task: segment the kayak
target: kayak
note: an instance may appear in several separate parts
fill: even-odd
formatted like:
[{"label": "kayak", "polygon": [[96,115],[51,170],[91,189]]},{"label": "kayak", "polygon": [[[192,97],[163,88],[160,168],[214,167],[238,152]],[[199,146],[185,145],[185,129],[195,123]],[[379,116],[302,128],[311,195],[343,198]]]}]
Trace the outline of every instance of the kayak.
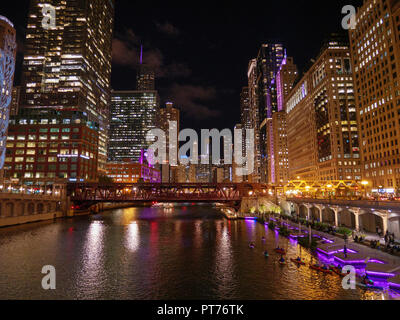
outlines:
[{"label": "kayak", "polygon": [[281,254],[286,254],[286,251],[283,249],[275,249],[275,252]]},{"label": "kayak", "polygon": [[254,249],[256,247],[253,245],[249,245],[250,250],[251,249]]},{"label": "kayak", "polygon": [[296,259],[291,258],[293,259],[290,260],[296,264],[301,265],[305,265],[307,264],[303,261],[300,261]]},{"label": "kayak", "polygon": [[311,269],[322,272],[328,274],[332,274],[332,271],[330,270],[326,270],[320,267],[314,266],[315,265],[310,265],[310,269]]},{"label": "kayak", "polygon": [[279,261],[279,264],[282,265],[286,265],[286,262],[283,262]]},{"label": "kayak", "polygon": [[342,272],[339,268],[335,267],[331,267],[331,271],[332,271],[336,274],[342,277],[344,277],[348,275],[344,273],[342,273]]}]

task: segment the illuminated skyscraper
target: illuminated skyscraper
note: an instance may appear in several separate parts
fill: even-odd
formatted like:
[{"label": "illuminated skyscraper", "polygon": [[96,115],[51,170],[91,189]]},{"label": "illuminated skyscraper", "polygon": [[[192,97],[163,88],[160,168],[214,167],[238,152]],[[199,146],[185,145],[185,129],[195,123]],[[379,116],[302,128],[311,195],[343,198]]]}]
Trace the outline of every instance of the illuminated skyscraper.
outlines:
[{"label": "illuminated skyscraper", "polygon": [[141,63],[139,66],[137,74],[137,90],[146,91],[151,91],[155,90],[155,74],[153,68],[147,65]]},{"label": "illuminated skyscraper", "polygon": [[285,103],[287,96],[292,88],[295,81],[298,75],[296,66],[291,57],[285,57],[278,72],[276,77],[277,91],[277,112],[272,113],[272,138],[267,140],[269,153],[268,160],[268,181],[273,184],[278,185],[285,185],[289,179],[289,165],[288,154],[287,133]]},{"label": "illuminated skyscraper", "polygon": [[[21,105],[22,109],[30,109],[32,113],[38,113],[44,110],[71,111],[79,111],[88,116],[88,122],[99,123],[99,167],[103,170],[107,155],[108,121],[109,116],[111,67],[111,57],[114,11],[114,0],[81,0],[77,1],[69,0],[31,0],[28,19],[22,80]],[[43,16],[42,10],[45,3],[54,6],[56,13],[55,28],[44,28],[42,24]]]},{"label": "illuminated skyscraper", "polygon": [[278,111],[276,76],[284,58],[284,50],[282,44],[263,44],[259,52],[257,59],[257,70],[256,91],[259,114],[258,128],[260,133],[260,140],[259,138],[261,159],[260,167],[261,167],[260,173],[261,182],[268,182],[268,163],[270,155],[274,153],[273,146],[273,138],[272,117],[273,113]]},{"label": "illuminated skyscraper", "polygon": [[9,118],[10,106],[12,99],[12,91],[15,67],[16,47],[16,32],[12,23],[8,19],[3,16],[0,16],[0,169],[2,169],[4,164],[6,140]]},{"label": "illuminated skyscraper", "polygon": [[356,30],[349,30],[354,73],[355,96],[360,132],[361,155],[363,162],[363,178],[369,182],[369,187],[381,192],[391,194],[396,192],[400,195],[400,83],[400,50],[399,46],[400,38],[400,2],[393,0],[367,0],[358,11],[356,17]]},{"label": "illuminated skyscraper", "polygon": [[250,113],[251,129],[254,129],[254,139],[255,143],[254,150],[254,173],[248,177],[249,182],[259,183],[261,180],[261,169],[260,132],[260,128],[259,124],[260,122],[258,101],[257,90],[257,59],[253,59],[249,62],[248,71],[248,83],[249,105]]},{"label": "illuminated skyscraper", "polygon": [[309,181],[352,180],[361,181],[361,165],[356,106],[353,85],[353,72],[351,63],[349,46],[346,40],[337,35],[332,35],[325,43],[319,55],[312,66],[295,86],[287,98],[286,105],[290,179],[300,179]]},{"label": "illuminated skyscraper", "polygon": [[[160,108],[157,114],[157,127],[162,130],[163,130],[166,135],[166,160],[162,165],[161,163],[162,179],[163,182],[171,182],[172,175],[169,160],[170,151],[178,157],[178,152],[179,146],[178,139],[180,127],[180,110],[174,106],[172,102],[167,102],[165,108]],[[169,133],[170,123],[171,121],[171,129],[175,129],[177,133],[175,144],[173,144],[173,148],[170,150],[170,138]]]},{"label": "illuminated skyscraper", "polygon": [[128,160],[138,163],[140,159],[142,150],[147,150],[150,145],[146,140],[147,131],[156,128],[156,115],[158,111],[159,100],[157,91],[112,91],[112,97],[110,123],[110,129],[108,159],[111,162],[120,162]]}]

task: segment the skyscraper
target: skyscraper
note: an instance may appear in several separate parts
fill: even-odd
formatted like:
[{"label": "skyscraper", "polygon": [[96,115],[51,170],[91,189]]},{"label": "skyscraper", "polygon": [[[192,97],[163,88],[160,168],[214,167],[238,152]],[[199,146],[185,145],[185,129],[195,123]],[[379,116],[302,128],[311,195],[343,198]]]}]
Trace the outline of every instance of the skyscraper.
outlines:
[{"label": "skyscraper", "polygon": [[257,70],[256,91],[259,114],[258,129],[260,133],[260,137],[259,141],[260,145],[261,162],[260,164],[261,182],[268,182],[268,165],[269,157],[274,153],[273,138],[272,117],[273,113],[278,111],[277,90],[277,81],[276,77],[280,67],[284,58],[284,50],[282,44],[263,44],[258,54],[257,61]]},{"label": "skyscraper", "polygon": [[[111,57],[114,11],[114,0],[81,0],[77,1],[39,0],[31,0],[30,4],[23,66],[21,103],[23,109],[29,109],[33,113],[39,113],[45,110],[70,111],[79,111],[88,116],[88,122],[99,123],[99,167],[103,169],[107,156],[108,120],[109,116],[111,69]],[[43,15],[42,11],[45,4],[54,6],[56,13],[55,27],[42,27]]]},{"label": "skyscraper", "polygon": [[140,63],[137,73],[137,90],[144,91],[151,91],[155,90],[155,73],[152,67],[149,66],[142,63]]},{"label": "skyscraper", "polygon": [[293,89],[289,95],[286,102],[289,158],[290,178],[295,179],[327,181],[334,180],[361,180],[361,165],[356,108],[353,85],[353,73],[348,42],[338,35],[332,35],[325,43],[319,55],[311,67]]},{"label": "skyscraper", "polygon": [[5,157],[5,151],[10,108],[10,106],[12,99],[12,91],[15,67],[16,47],[16,32],[12,23],[5,16],[0,16],[0,169],[3,168]]},{"label": "skyscraper", "polygon": [[369,186],[376,190],[380,190],[386,193],[400,193],[400,156],[399,152],[400,146],[400,87],[399,83],[400,71],[400,2],[393,0],[367,0],[356,14],[356,28],[350,31],[351,52],[354,70],[355,99],[360,130],[361,155],[363,162],[363,175],[365,180],[369,181]]},{"label": "skyscraper", "polygon": [[273,184],[278,185],[283,185],[287,183],[289,179],[289,163],[288,154],[287,131],[287,123],[285,107],[285,102],[288,95],[291,90],[298,75],[296,66],[293,61],[293,58],[285,56],[280,67],[276,77],[277,91],[277,112],[272,113],[272,139],[267,139],[268,147],[270,153],[268,157],[268,181]]},{"label": "skyscraper", "polygon": [[248,83],[249,105],[250,113],[251,129],[254,129],[254,139],[255,143],[254,150],[254,172],[248,178],[249,182],[259,183],[261,180],[261,167],[260,134],[259,125],[260,121],[257,91],[257,59],[253,59],[249,62],[248,71]]},{"label": "skyscraper", "polygon": [[129,160],[137,163],[140,159],[142,150],[147,150],[150,145],[146,140],[146,136],[149,130],[156,128],[156,115],[158,111],[159,100],[157,91],[113,91],[112,96],[110,122],[110,129],[108,159],[111,162],[119,162]]},{"label": "skyscraper", "polygon": [[172,102],[167,102],[165,108],[160,108],[156,118],[157,126],[159,129],[163,130],[166,135],[166,157],[165,161],[161,166],[162,177],[162,181],[166,183],[171,182],[172,177],[169,159],[170,152],[178,156],[178,152],[179,146],[178,139],[175,142],[172,149],[170,150],[170,138],[169,133],[170,123],[171,121],[171,129],[176,130],[177,134],[176,139],[178,137],[180,129],[180,110],[174,106]]}]

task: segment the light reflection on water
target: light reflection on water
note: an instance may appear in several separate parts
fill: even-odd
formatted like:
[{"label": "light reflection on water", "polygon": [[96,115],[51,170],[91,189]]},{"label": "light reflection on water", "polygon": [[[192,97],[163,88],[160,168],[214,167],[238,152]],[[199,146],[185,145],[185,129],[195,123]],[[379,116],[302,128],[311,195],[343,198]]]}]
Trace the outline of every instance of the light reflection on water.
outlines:
[{"label": "light reflection on water", "polygon": [[[306,267],[298,267],[290,262],[284,266],[277,264],[279,257],[272,252],[277,245],[286,249],[289,257],[296,257],[300,252],[296,241],[280,238],[277,233],[253,221],[226,221],[211,207],[193,207],[189,206],[165,210],[161,208],[134,208],[110,211],[99,215],[0,229],[0,299],[211,299],[387,299],[389,296],[360,290],[343,291],[339,277],[320,274]],[[41,289],[41,267],[47,264],[55,265],[57,272],[57,290],[50,292]],[[308,262],[312,256],[302,249],[302,257]],[[253,251],[248,247],[251,241],[257,246]],[[264,258],[264,250],[269,250],[270,258]],[[267,241],[262,241],[264,235]]]}]

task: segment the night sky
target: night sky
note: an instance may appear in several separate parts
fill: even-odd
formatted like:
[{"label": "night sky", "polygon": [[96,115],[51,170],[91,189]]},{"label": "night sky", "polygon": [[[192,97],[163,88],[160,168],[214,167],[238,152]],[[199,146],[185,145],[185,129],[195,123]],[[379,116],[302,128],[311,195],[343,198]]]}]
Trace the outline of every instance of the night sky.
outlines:
[{"label": "night sky", "polygon": [[[255,58],[262,43],[273,41],[282,42],[287,49],[288,56],[292,56],[300,71],[304,71],[310,60],[316,56],[326,35],[332,32],[341,31],[342,7],[348,4],[359,6],[363,0],[289,1],[213,1],[188,1],[184,3],[169,1],[158,2],[148,1],[116,0],[115,28],[113,46],[113,61],[112,86],[114,90],[135,90],[136,69],[139,57],[140,45],[144,45],[144,62],[153,65],[157,72],[156,86],[159,91],[162,105],[169,101],[175,102],[182,111],[181,127],[198,129],[229,128],[240,122],[239,99],[241,88],[247,85],[247,67],[250,59]],[[14,2],[2,1],[0,12],[11,20],[16,26],[18,37],[18,57],[15,83],[19,84],[24,39],[28,10],[29,0],[19,0]]]}]

